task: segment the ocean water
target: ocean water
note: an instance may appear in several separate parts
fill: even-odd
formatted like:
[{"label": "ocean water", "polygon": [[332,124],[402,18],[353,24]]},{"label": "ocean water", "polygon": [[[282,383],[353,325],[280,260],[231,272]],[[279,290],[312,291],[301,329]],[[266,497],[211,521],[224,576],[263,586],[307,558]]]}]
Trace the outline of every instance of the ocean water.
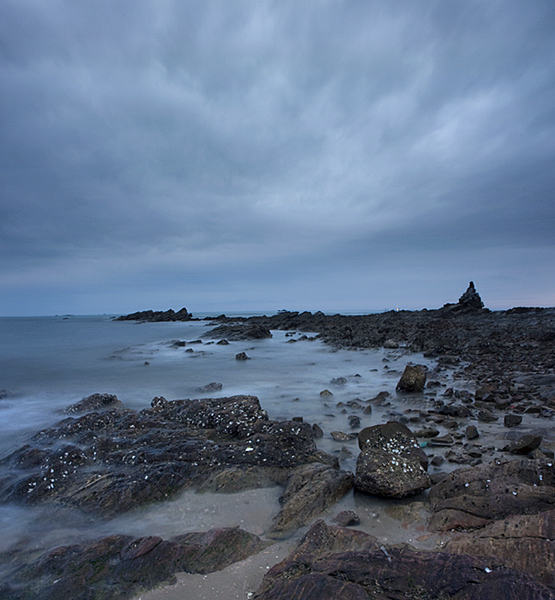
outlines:
[{"label": "ocean water", "polygon": [[[0,459],[25,443],[32,434],[64,418],[63,408],[93,393],[113,393],[131,409],[147,408],[154,396],[164,396],[167,400],[248,394],[257,396],[271,419],[288,419],[301,416],[309,423],[318,423],[326,433],[319,444],[322,449],[338,456],[343,467],[353,470],[358,449],[355,441],[345,444],[334,441],[329,435],[332,430],[351,431],[347,417],[355,413],[361,418],[362,427],[384,422],[415,406],[395,395],[395,386],[405,365],[411,360],[434,365],[420,356],[410,355],[403,350],[335,350],[318,341],[297,341],[303,332],[272,331],[272,339],[232,342],[228,345],[218,345],[205,334],[215,325],[202,321],[163,323],[116,322],[109,316],[69,316],[30,318],[0,318]],[[45,516],[43,509],[0,506],[1,550],[34,538],[39,530],[42,544],[66,543],[99,534],[118,533],[173,535],[190,530],[205,530],[211,526],[239,525],[261,534],[278,508],[279,489],[207,498],[190,492],[163,505],[141,510],[140,515],[125,515],[112,522],[92,525],[78,516],[58,522]],[[385,390],[392,394],[392,404],[366,415],[343,405],[348,401],[358,399],[366,400]],[[198,388],[212,382],[222,383],[221,392],[199,393]],[[250,361],[236,361],[235,354],[246,351]],[[319,392],[329,389],[334,395],[323,400]],[[186,341],[185,347],[172,347],[174,340]],[[334,378],[346,378],[343,385],[332,384]]]}]

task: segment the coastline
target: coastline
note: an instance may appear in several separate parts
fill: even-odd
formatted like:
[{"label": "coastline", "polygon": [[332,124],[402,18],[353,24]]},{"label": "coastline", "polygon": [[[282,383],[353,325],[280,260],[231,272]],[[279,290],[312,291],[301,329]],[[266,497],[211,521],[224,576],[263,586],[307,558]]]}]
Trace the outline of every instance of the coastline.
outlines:
[{"label": "coastline", "polygon": [[[217,317],[212,325],[246,328],[253,327],[298,332],[290,341],[303,342],[301,332],[312,332],[331,347],[353,350],[390,347],[392,352],[401,351],[406,354],[422,353],[437,365],[429,372],[426,389],[397,399],[373,398],[348,407],[354,416],[370,406],[386,415],[393,411],[410,426],[431,460],[436,457],[438,464],[430,467],[433,491],[451,474],[466,469],[480,469],[492,462],[524,460],[534,464],[543,464],[554,456],[553,420],[555,416],[555,384],[554,365],[555,309],[520,308],[507,311],[491,312],[483,309],[458,311],[451,305],[435,311],[404,311],[355,316],[281,312],[271,317]],[[442,546],[455,536],[448,530],[430,530],[429,523],[434,514],[427,491],[402,501],[382,500],[378,503],[383,525],[378,526],[371,508],[354,501],[351,492],[310,518],[288,541],[275,541],[264,551],[210,574],[179,575],[176,583],[128,597],[152,600],[187,598],[187,592],[199,600],[222,597],[265,597],[272,578],[258,596],[253,595],[264,575],[278,563],[287,566],[287,557],[299,540],[322,516],[331,527],[335,515],[342,509],[359,512],[363,523],[348,530],[374,535],[385,549],[405,542],[425,552]],[[507,449],[525,435],[534,435],[540,442],[527,452]],[[395,522],[404,538],[386,539],[387,527],[395,529]],[[471,440],[467,428],[471,425],[479,429],[479,437]],[[355,454],[354,440],[345,440],[345,451]],[[388,511],[396,508],[396,517],[387,521]],[[449,377],[451,387],[443,383]],[[258,532],[265,537],[263,528]]]}]

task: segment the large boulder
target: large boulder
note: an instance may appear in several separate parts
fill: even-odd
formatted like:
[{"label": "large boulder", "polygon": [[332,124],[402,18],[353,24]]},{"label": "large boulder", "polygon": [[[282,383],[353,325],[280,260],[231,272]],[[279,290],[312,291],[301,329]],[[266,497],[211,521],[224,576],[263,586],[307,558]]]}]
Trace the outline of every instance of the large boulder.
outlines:
[{"label": "large boulder", "polygon": [[553,600],[555,596],[551,590],[527,575],[506,567],[498,561],[461,554],[442,552],[417,551],[407,546],[387,547],[368,534],[339,527],[329,527],[322,521],[317,521],[290,556],[270,569],[254,596],[256,600],[364,600],[408,599],[444,600],[450,598],[461,600]]},{"label": "large boulder", "polygon": [[388,422],[388,423],[363,429],[359,434],[358,438],[361,451],[357,459],[354,485],[357,490],[369,494],[389,498],[401,498],[416,494],[430,487],[431,482],[426,470],[428,465],[427,457],[409,428],[399,422]]}]

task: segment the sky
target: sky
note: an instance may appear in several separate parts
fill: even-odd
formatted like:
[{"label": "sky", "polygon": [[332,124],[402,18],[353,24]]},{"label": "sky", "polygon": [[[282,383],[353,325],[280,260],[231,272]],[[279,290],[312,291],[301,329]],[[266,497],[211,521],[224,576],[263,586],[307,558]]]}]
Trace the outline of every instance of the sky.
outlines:
[{"label": "sky", "polygon": [[335,311],[436,308],[458,299],[472,279],[487,307],[555,306],[555,2],[547,0],[137,0],[1,0],[0,5],[0,315],[100,314],[187,307],[190,312],[288,309]]}]

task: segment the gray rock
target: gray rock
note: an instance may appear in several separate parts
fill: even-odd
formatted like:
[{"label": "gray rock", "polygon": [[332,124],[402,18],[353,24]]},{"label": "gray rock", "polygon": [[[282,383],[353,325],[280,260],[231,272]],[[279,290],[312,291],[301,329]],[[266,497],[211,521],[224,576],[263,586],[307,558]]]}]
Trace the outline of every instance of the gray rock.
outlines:
[{"label": "gray rock", "polygon": [[533,434],[525,434],[518,439],[514,442],[505,446],[503,450],[515,454],[520,454],[525,455],[539,448],[542,442],[542,436]]},{"label": "gray rock", "polygon": [[521,424],[522,422],[523,417],[521,415],[507,414],[504,418],[504,424],[505,426],[510,428],[515,427]]}]

